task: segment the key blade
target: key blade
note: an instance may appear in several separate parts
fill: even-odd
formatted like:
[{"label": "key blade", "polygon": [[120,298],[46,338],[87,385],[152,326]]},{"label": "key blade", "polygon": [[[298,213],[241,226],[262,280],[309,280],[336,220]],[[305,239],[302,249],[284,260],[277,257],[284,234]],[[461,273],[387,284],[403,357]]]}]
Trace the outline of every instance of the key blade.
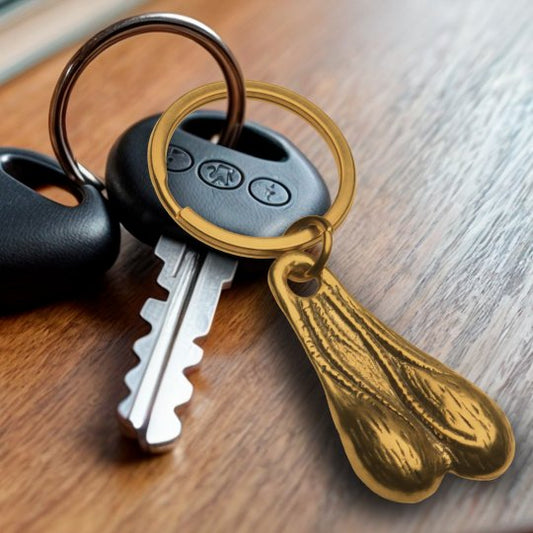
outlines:
[{"label": "key blade", "polygon": [[222,289],[229,287],[234,276],[237,264],[236,260],[210,252],[203,258],[185,245],[161,236],[155,252],[165,263],[157,281],[170,292],[167,301],[148,299],[140,314],[152,327],[150,333],[135,342],[134,351],[139,358],[139,364],[127,373],[125,381],[131,393],[119,404],[118,413],[124,433],[137,439],[144,450],[155,453],[168,450],[181,433],[181,424],[175,412],[176,408],[190,400],[193,388],[183,371],[198,364],[204,352],[195,342],[208,335]]},{"label": "key blade", "polygon": [[[151,331],[145,336],[137,340],[132,348],[139,359],[138,364],[126,374],[125,381],[131,393],[118,406],[118,415],[125,433],[129,436],[141,439],[140,434],[151,409],[153,392],[157,391],[160,375],[164,370],[173,333],[177,327],[186,299],[188,290],[196,274],[198,256],[193,253],[187,253],[186,245],[161,238],[156,248],[156,254],[163,259],[164,263],[157,281],[169,292],[166,302],[149,298],[145,303],[140,314],[151,326]],[[187,384],[179,389],[186,393]]]}]

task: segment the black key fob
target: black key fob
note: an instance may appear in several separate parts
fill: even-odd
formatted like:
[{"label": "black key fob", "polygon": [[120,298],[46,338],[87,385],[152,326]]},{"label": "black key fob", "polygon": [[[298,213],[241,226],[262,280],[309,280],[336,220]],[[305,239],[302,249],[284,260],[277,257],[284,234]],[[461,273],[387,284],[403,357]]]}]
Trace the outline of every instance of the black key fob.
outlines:
[{"label": "black key fob", "polygon": [[[173,135],[167,157],[168,182],[171,192],[182,206],[189,206],[212,223],[234,232],[261,237],[279,236],[294,222],[305,215],[325,213],[330,205],[330,197],[326,186],[317,170],[298,148],[282,135],[259,124],[247,122],[235,147],[231,149],[213,143],[209,140],[222,129],[226,114],[218,111],[197,111],[187,117]],[[111,204],[124,226],[141,241],[154,245],[161,234],[178,239],[189,241],[194,239],[180,229],[163,208],[157,197],[149,176],[147,162],[147,144],[158,116],[145,119],[133,125],[116,141],[107,159],[106,184]]]},{"label": "black key fob", "polygon": [[[113,264],[118,255],[120,244],[120,227],[117,219],[110,214],[106,201],[95,187],[88,185],[78,185],[71,181],[53,159],[31,151],[11,148],[0,148],[0,312],[15,310],[64,297],[89,286]],[[79,204],[74,206],[66,206],[43,196],[33,189],[48,185],[59,187],[71,193]]]}]

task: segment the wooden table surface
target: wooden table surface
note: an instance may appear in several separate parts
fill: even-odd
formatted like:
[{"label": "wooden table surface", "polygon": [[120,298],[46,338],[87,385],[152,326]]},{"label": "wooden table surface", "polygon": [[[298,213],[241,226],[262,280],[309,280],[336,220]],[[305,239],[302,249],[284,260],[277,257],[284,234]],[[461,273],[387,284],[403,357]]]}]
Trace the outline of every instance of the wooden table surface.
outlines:
[{"label": "wooden table surface", "polygon": [[[449,2],[375,0],[219,1],[161,0],[137,10],[171,10],[198,18],[215,28],[234,50],[247,77],[283,84],[311,98],[339,123],[354,150],[360,182],[355,207],[343,227],[336,232],[331,268],[360,302],[414,343],[474,381],[498,401],[508,415],[516,433],[517,455],[508,472],[496,482],[480,483],[448,476],[435,496],[417,505],[392,504],[372,494],[353,474],[330,419],[322,391],[302,349],[269,293],[265,279],[239,284],[223,295],[200,369],[190,376],[196,390],[192,402],[181,413],[184,430],[175,452],[148,459],[119,434],[114,410],[126,391],[121,378],[136,363],[130,345],[148,329],[137,313],[146,297],[163,294],[155,285],[159,265],[148,248],[124,233],[122,254],[98,292],[0,319],[0,361],[0,530],[7,531],[365,532],[447,532],[525,531],[533,528],[533,421],[532,320],[531,35],[533,5],[529,0]],[[221,77],[215,64],[202,49],[173,35],[145,35],[116,46],[96,60],[77,86],[69,114],[69,128],[78,157],[89,167],[103,173],[107,153],[115,138],[131,123],[166,106],[187,89]],[[54,82],[74,48],[63,52],[0,88],[0,143],[51,153],[47,133],[47,108]],[[264,105],[250,105],[249,117],[287,133],[319,167],[334,192],[336,177],[325,147],[298,119]]]}]

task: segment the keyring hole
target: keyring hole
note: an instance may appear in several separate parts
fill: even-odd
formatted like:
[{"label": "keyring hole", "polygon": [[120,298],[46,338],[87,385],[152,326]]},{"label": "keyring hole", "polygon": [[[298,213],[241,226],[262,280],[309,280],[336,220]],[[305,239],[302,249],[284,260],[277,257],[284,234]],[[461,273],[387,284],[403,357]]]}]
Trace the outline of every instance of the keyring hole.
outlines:
[{"label": "keyring hole", "polygon": [[[269,138],[261,135],[245,125],[237,142],[233,149],[239,152],[265,160],[278,162],[282,162],[288,160],[288,154],[280,144]],[[180,126],[181,129],[198,137],[211,141],[217,142],[219,135],[224,123],[224,119],[208,119],[201,117],[196,117],[192,116],[184,120]]]},{"label": "keyring hole", "polygon": [[[288,275],[288,278],[294,293],[305,296],[310,294],[303,294],[302,292],[308,290],[301,286],[311,283],[312,285],[318,282],[314,276],[309,274],[310,269],[312,269],[312,265],[304,264],[303,263],[298,265],[293,266]],[[321,245],[318,244],[303,251],[311,256],[314,264],[319,260],[321,252]],[[298,290],[294,290],[293,285],[299,287]]]},{"label": "keyring hole", "polygon": [[314,278],[302,282],[293,280],[289,277],[288,281],[288,285],[291,291],[295,294],[301,297],[310,297],[316,294],[320,287],[320,283],[318,279]]},{"label": "keyring hole", "polygon": [[65,206],[70,207],[75,207],[79,205],[77,198],[68,191],[62,188],[55,185],[49,185],[45,184],[34,187],[32,187],[35,192],[48,199]]},{"label": "keyring hole", "polygon": [[[322,244],[312,246],[305,250],[310,260],[314,262],[311,265],[301,264],[293,266],[292,271],[288,276],[297,281],[305,281],[310,278],[319,276],[328,261],[331,252],[332,244],[332,228],[330,223],[322,217],[313,215],[299,219],[290,227],[285,234],[289,234],[302,228],[306,227],[313,227],[319,230],[322,226]],[[319,249],[318,253],[315,251]]]},{"label": "keyring hole", "polygon": [[55,202],[68,207],[74,207],[80,204],[81,198],[77,190],[68,179],[65,175],[51,167],[30,159],[14,156],[2,158],[0,165],[5,172],[14,179],[25,185],[44,197]]}]

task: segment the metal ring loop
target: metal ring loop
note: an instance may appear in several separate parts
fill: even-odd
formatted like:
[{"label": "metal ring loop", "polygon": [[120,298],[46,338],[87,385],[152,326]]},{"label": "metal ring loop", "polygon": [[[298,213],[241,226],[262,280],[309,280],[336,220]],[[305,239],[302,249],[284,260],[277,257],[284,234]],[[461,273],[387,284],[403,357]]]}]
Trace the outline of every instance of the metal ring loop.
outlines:
[{"label": "metal ring loop", "polygon": [[302,218],[293,223],[286,231],[285,234],[290,234],[310,226],[317,228],[320,232],[320,236],[322,240],[322,248],[320,253],[312,265],[299,272],[293,270],[289,275],[294,281],[303,282],[308,281],[313,278],[317,278],[325,266],[331,254],[333,240],[332,235],[333,229],[331,223],[324,217],[316,215],[311,215]]},{"label": "metal ring loop", "polygon": [[74,159],[66,131],[66,118],[67,106],[74,84],[88,64],[102,52],[114,44],[131,36],[156,31],[174,33],[187,37],[198,43],[212,55],[222,69],[228,90],[228,102],[227,119],[220,137],[220,143],[229,146],[233,145],[240,135],[244,119],[246,97],[243,77],[239,64],[228,47],[217,34],[206,25],[189,17],[167,13],[148,13],[124,19],[110,25],[89,39],[73,56],[63,70],[56,85],[51,101],[49,115],[49,132],[52,146],[58,160],[68,177],[82,184],[90,183],[100,189],[104,188],[103,182]]},{"label": "metal ring loop", "polygon": [[[167,175],[166,155],[172,135],[179,123],[191,112],[208,103],[225,98],[226,90],[222,83],[211,83],[198,88],[184,95],[170,106],[160,118],[153,130],[148,145],[148,167],[152,183],[160,201],[166,210],[179,226],[200,241],[211,247],[233,255],[255,258],[274,258],[288,251],[308,248],[318,243],[321,237],[308,227],[291,234],[277,237],[255,237],[232,232],[211,223],[199,215],[189,207],[181,207],[172,195],[168,186]],[[346,217],[352,205],[356,188],[356,177],[354,160],[348,143],[340,130],[330,117],[317,106],[302,96],[286,88],[264,82],[246,81],[246,97],[274,103],[295,113],[314,127],[327,143],[333,154],[339,175],[339,189],[331,207],[323,216],[335,230]]]}]

